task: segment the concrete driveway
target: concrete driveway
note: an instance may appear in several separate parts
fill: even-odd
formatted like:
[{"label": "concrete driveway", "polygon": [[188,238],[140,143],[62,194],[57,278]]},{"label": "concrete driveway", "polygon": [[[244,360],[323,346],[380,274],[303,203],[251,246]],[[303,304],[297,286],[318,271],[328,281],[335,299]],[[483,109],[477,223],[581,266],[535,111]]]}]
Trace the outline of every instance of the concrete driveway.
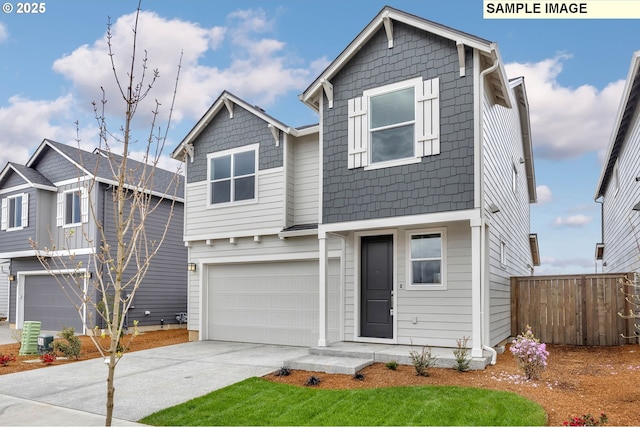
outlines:
[{"label": "concrete driveway", "polygon": [[[284,361],[307,354],[307,348],[210,341],[188,343],[128,353],[121,360],[116,369],[114,425],[135,425],[135,421],[157,411],[186,401],[253,376],[262,376],[282,366]],[[107,367],[100,358],[0,376],[0,425],[104,425]]]}]

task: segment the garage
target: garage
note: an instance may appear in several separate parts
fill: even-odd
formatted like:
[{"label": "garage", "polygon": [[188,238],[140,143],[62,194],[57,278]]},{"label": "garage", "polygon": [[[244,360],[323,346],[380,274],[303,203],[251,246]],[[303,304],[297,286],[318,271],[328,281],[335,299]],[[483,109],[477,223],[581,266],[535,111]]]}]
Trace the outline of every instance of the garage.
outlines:
[{"label": "garage", "polygon": [[66,327],[74,327],[75,331],[81,333],[83,329],[82,321],[76,309],[67,296],[62,290],[60,284],[52,277],[48,274],[44,275],[24,275],[23,300],[23,321],[41,321],[41,330],[52,331],[60,331]]},{"label": "garage", "polygon": [[[207,302],[208,328],[206,339],[217,340],[288,345],[317,346],[319,321],[318,314],[318,260],[298,261],[236,264],[214,264],[208,266]],[[338,261],[330,263],[334,279],[329,282],[337,283]]]}]

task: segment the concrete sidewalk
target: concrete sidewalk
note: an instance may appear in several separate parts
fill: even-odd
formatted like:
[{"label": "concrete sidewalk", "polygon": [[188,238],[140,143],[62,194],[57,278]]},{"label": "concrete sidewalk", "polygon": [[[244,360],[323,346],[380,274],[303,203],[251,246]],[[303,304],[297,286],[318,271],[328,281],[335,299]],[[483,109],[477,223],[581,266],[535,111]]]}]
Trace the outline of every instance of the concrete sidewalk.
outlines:
[{"label": "concrete sidewalk", "polygon": [[[307,354],[308,348],[210,341],[181,344],[129,353],[122,358],[116,369],[114,425],[136,425],[136,421],[154,412],[186,401],[253,376],[262,376],[282,366],[285,361]],[[92,359],[84,361],[0,376],[0,425],[74,425],[104,425],[107,368],[102,359]]]}]

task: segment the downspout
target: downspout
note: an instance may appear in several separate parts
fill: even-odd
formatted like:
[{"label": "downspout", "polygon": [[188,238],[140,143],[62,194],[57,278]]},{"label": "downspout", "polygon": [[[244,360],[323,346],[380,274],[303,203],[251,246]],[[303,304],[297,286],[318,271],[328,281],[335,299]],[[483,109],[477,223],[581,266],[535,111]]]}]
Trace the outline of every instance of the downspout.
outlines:
[{"label": "downspout", "polygon": [[491,365],[495,365],[497,360],[497,353],[495,349],[485,343],[485,339],[487,335],[485,320],[485,305],[486,301],[485,290],[487,285],[485,273],[486,253],[486,233],[485,229],[484,188],[483,146],[484,144],[483,121],[483,110],[485,87],[485,77],[490,73],[498,69],[499,65],[498,59],[493,48],[492,53],[494,63],[488,68],[480,72],[479,87],[479,112],[480,150],[479,166],[480,170],[480,212],[482,228],[480,235],[481,272],[480,283],[480,297],[481,337],[482,349],[491,352]]}]

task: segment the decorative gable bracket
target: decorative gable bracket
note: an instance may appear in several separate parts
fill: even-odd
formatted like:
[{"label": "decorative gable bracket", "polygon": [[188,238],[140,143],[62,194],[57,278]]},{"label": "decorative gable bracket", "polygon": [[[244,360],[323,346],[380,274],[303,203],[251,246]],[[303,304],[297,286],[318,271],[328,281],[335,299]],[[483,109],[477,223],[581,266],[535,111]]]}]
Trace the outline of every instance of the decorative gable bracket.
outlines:
[{"label": "decorative gable bracket", "polygon": [[272,124],[268,124],[268,127],[272,134],[273,135],[276,147],[279,147],[280,143],[280,131],[277,127]]},{"label": "decorative gable bracket", "polygon": [[321,83],[329,102],[329,109],[333,109],[334,94],[333,90],[333,86],[330,82],[325,79],[321,79]]},{"label": "decorative gable bracket", "polygon": [[465,51],[465,47],[462,41],[457,41],[456,44],[458,52],[459,67],[460,73],[460,77],[464,77],[466,74],[466,66]]},{"label": "decorative gable bracket", "polygon": [[382,19],[387,37],[388,41],[388,48],[390,49],[394,47],[393,32],[393,23],[389,15],[390,15],[388,10],[382,17]]},{"label": "decorative gable bracket", "polygon": [[185,146],[185,150],[190,159],[190,162],[193,163],[195,155],[194,145],[192,144],[186,144]]},{"label": "decorative gable bracket", "polygon": [[233,105],[232,101],[227,98],[224,98],[223,101],[225,106],[229,113],[229,118],[232,119],[233,119]]}]

